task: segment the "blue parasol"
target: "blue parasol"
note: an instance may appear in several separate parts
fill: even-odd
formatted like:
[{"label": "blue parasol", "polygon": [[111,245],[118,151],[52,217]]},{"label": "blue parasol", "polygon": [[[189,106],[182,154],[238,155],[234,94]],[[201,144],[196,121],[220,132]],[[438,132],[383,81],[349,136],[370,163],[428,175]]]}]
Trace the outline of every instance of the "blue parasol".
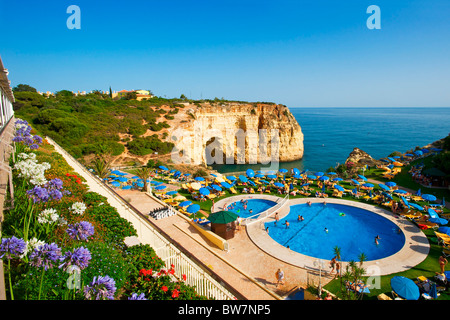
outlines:
[{"label": "blue parasol", "polygon": [[351,179],[352,182],[357,185],[360,185],[359,181],[355,180],[356,179]]},{"label": "blue parasol", "polygon": [[314,175],[307,175],[307,178],[313,180],[317,179],[318,178]]},{"label": "blue parasol", "polygon": [[299,169],[295,168],[293,168],[293,171],[294,175],[299,175],[300,173]]},{"label": "blue parasol", "polygon": [[236,180],[236,177],[234,176],[227,176],[226,179],[232,181]]},{"label": "blue parasol", "polygon": [[344,191],[345,190],[342,186],[335,184],[334,187],[336,189],[339,191]]},{"label": "blue parasol", "polygon": [[324,175],[324,173],[322,172],[315,172],[315,175],[319,177]]},{"label": "blue parasol", "polygon": [[114,187],[120,187],[121,184],[119,182],[115,181],[114,181],[110,184]]},{"label": "blue parasol", "polygon": [[218,191],[222,191],[222,188],[219,186],[215,184],[214,183],[211,187],[215,190]]},{"label": "blue parasol", "polygon": [[420,197],[422,197],[422,199],[429,201],[435,201],[437,199],[434,195],[428,194],[424,194]]},{"label": "blue parasol", "polygon": [[420,294],[419,287],[410,279],[406,278],[402,276],[394,276],[391,280],[390,282],[392,290],[398,295],[402,298],[408,300],[418,300],[420,296]]},{"label": "blue parasol", "polygon": [[228,189],[232,187],[233,186],[226,182],[221,182],[221,185],[226,188]]},{"label": "blue parasol", "polygon": [[396,183],[392,181],[388,181],[390,182],[386,182],[385,185],[389,187],[393,187],[396,186]]},{"label": "blue parasol", "polygon": [[278,177],[275,175],[271,174],[266,176],[268,177],[267,178],[271,179],[275,179]]},{"label": "blue parasol", "polygon": [[157,187],[156,185],[155,190],[159,190],[157,191],[165,189],[167,186],[161,185],[158,186]]},{"label": "blue parasol", "polygon": [[165,171],[170,170],[166,167],[161,165],[162,166],[159,166],[160,169]]},{"label": "blue parasol", "polygon": [[189,213],[195,213],[200,210],[200,205],[196,204],[193,204],[191,205],[185,210]]},{"label": "blue parasol", "polygon": [[358,175],[359,178],[365,181],[367,181],[367,178],[366,177],[362,175]]},{"label": "blue parasol", "polygon": [[327,176],[321,176],[319,179],[319,180],[324,181],[330,180],[329,179],[329,177]]},{"label": "blue parasol", "polygon": [[393,191],[395,193],[401,194],[405,194],[408,192],[406,191],[401,189],[398,189]]},{"label": "blue parasol", "polygon": [[239,179],[240,181],[245,183],[248,182],[247,176],[246,178],[244,175],[239,175]]},{"label": "blue parasol", "polygon": [[284,168],[283,168],[279,170],[280,173],[284,173],[288,172],[288,170]]},{"label": "blue parasol", "polygon": [[210,191],[206,188],[203,187],[199,189],[199,193],[203,195],[209,195],[210,193]]},{"label": "blue parasol", "polygon": [[342,181],[343,181],[343,178],[337,177],[335,178],[332,179],[332,180],[337,182]]},{"label": "blue parasol", "polygon": [[265,176],[264,175],[259,173],[260,174],[257,174],[253,177],[258,178],[264,178]]},{"label": "blue parasol", "polygon": [[421,206],[415,203],[409,203],[409,205],[420,211],[424,210],[425,209]]},{"label": "blue parasol", "polygon": [[206,180],[202,177],[195,177],[194,180],[197,181],[204,181]]},{"label": "blue parasol", "polygon": [[277,182],[273,184],[275,185],[274,186],[282,188],[280,187],[284,187],[285,186],[281,183]]},{"label": "blue parasol", "polygon": [[255,172],[251,169],[247,169],[246,174],[249,178],[251,178],[255,176]]},{"label": "blue parasol", "polygon": [[167,195],[173,195],[178,193],[178,191],[174,190],[166,192]]},{"label": "blue parasol", "polygon": [[372,188],[374,187],[374,185],[370,183],[366,183],[362,185],[363,187]]},{"label": "blue parasol", "polygon": [[387,186],[383,184],[378,184],[378,186],[382,189],[386,191],[390,191],[390,188]]},{"label": "blue parasol", "polygon": [[179,206],[182,207],[188,206],[192,204],[192,202],[190,201],[184,201],[180,203]]}]

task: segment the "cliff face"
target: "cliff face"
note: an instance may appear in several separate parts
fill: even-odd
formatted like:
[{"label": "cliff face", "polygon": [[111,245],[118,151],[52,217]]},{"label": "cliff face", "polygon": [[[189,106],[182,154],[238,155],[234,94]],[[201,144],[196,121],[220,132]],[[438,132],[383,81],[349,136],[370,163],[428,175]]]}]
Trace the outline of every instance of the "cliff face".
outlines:
[{"label": "cliff face", "polygon": [[185,112],[190,116],[190,120],[181,123],[171,131],[172,139],[176,146],[177,152],[173,153],[172,160],[195,164],[205,164],[209,165],[213,163],[224,164],[261,163],[265,164],[278,161],[282,162],[297,160],[303,158],[303,136],[300,126],[287,107],[273,104],[252,104],[228,103],[227,104],[215,105],[205,104],[199,107],[190,105],[185,107]]}]

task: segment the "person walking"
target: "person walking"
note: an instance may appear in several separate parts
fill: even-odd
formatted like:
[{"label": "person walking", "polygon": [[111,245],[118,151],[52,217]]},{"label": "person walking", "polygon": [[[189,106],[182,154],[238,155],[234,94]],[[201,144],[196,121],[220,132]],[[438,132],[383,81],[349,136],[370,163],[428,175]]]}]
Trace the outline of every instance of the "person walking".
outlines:
[{"label": "person walking", "polygon": [[278,289],[278,286],[281,282],[281,285],[284,285],[285,277],[284,271],[283,271],[279,268],[276,273],[275,275],[277,280],[276,288],[277,287]]}]

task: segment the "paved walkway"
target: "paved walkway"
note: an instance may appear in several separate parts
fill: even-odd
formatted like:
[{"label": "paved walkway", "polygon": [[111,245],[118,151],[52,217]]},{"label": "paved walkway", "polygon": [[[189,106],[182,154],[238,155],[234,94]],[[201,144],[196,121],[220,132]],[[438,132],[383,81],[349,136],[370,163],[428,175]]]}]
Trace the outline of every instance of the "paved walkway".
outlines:
[{"label": "paved walkway", "polygon": [[[252,242],[243,228],[235,234],[234,238],[228,240],[229,251],[222,251],[207,240],[181,216],[175,215],[170,217],[158,220],[148,217],[152,222],[162,229],[169,235],[184,245],[185,248],[213,270],[217,274],[228,282],[246,298],[252,300],[270,300],[282,298],[299,287],[306,287],[307,283],[317,285],[319,280],[316,270],[309,271],[287,263],[269,255]],[[155,206],[154,200],[144,193],[137,191],[130,191],[118,190],[119,194],[141,212],[145,213]],[[276,288],[275,272],[279,268],[285,271],[286,277],[286,284]],[[322,285],[332,278],[323,274]]]}]

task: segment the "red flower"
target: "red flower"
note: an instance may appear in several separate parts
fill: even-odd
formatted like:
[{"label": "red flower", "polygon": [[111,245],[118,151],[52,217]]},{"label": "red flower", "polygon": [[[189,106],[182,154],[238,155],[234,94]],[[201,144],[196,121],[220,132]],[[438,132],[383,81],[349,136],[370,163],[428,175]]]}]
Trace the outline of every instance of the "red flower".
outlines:
[{"label": "red flower", "polygon": [[162,291],[167,292],[168,291],[168,287],[166,286],[162,286],[161,289]]},{"label": "red flower", "polygon": [[176,289],[175,288],[172,292],[172,298],[177,298],[178,297],[180,292]]},{"label": "red flower", "polygon": [[183,281],[186,281],[186,275],[184,274],[182,274]]}]

